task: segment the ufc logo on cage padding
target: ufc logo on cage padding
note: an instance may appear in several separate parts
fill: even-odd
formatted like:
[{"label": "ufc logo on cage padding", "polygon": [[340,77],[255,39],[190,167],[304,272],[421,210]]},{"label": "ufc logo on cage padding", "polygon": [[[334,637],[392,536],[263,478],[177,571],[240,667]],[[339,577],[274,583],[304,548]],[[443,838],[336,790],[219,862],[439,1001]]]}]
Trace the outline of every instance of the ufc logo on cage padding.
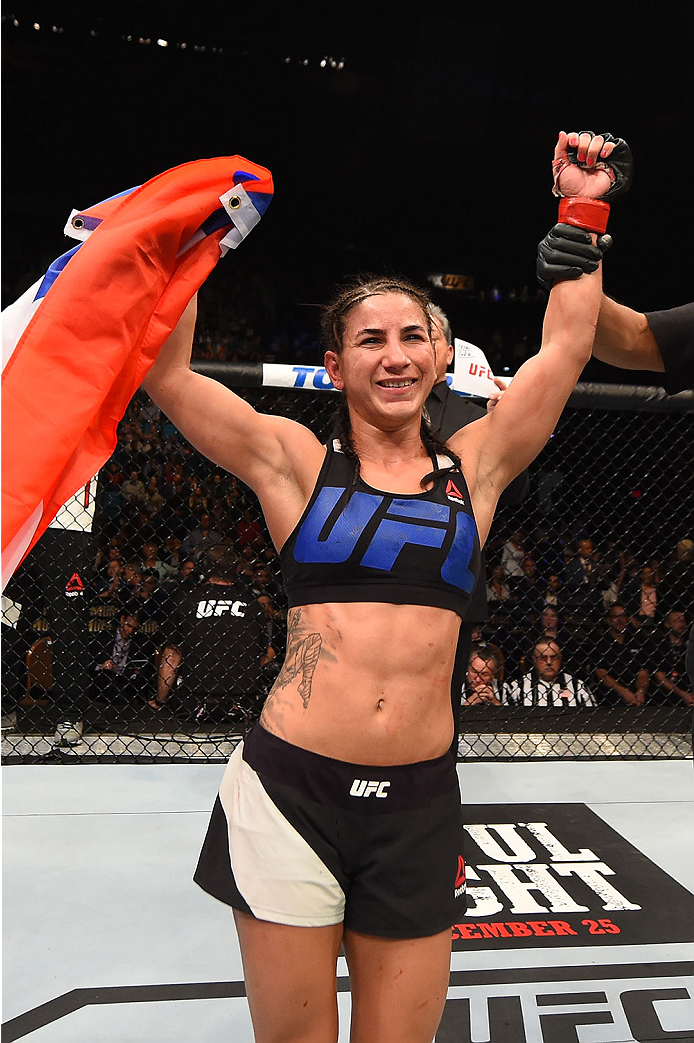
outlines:
[{"label": "ufc logo on cage padding", "polygon": [[[393,498],[372,536],[365,529],[386,497],[356,491],[326,533],[326,525],[339,500],[345,493],[345,488],[326,486],[320,491],[299,532],[294,549],[295,560],[305,563],[340,563],[348,560],[360,544],[365,544],[360,565],[389,572],[406,543],[441,549],[451,525],[451,507],[426,501]],[[455,514],[455,535],[450,549],[440,571],[444,581],[470,593],[475,582],[468,566],[474,547],[475,526],[473,519],[461,510]]]},{"label": "ufc logo on cage padding", "polygon": [[220,599],[213,600],[202,600],[197,604],[196,613],[196,618],[203,618],[213,616],[220,616],[229,614],[240,617],[244,617],[247,603],[238,600]]}]

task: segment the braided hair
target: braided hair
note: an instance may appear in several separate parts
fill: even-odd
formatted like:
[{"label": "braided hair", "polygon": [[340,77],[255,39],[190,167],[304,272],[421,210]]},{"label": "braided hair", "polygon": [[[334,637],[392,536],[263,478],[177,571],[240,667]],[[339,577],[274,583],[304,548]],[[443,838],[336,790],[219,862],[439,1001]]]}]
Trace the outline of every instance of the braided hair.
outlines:
[{"label": "braided hair", "polygon": [[[431,338],[430,298],[426,291],[401,277],[379,276],[360,274],[343,287],[333,301],[323,308],[321,320],[321,335],[324,348],[341,355],[347,314],[352,308],[371,296],[392,293],[403,294],[413,300],[423,311],[428,333]],[[334,417],[334,429],[342,450],[352,467],[352,478],[349,495],[355,490],[360,474],[360,460],[354,443],[347,395],[342,391]],[[461,467],[460,458],[431,427],[427,411],[424,407],[420,427],[420,435],[422,443],[429,456],[446,455],[452,460],[452,465],[442,468],[437,467],[422,478],[421,485],[423,489],[440,475]]]}]

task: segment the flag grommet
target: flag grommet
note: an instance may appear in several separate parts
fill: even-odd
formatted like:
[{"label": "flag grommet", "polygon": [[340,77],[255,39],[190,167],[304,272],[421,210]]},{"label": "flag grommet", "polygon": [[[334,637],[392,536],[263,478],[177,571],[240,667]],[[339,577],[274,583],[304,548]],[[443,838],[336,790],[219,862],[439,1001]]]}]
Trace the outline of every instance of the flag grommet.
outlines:
[{"label": "flag grommet", "polygon": [[72,221],[72,226],[76,229],[81,229],[85,227],[85,222],[84,218],[80,217],[75,217]]},{"label": "flag grommet", "polygon": [[239,208],[241,205],[241,200],[236,196],[232,196],[228,201],[229,207],[234,210]]}]

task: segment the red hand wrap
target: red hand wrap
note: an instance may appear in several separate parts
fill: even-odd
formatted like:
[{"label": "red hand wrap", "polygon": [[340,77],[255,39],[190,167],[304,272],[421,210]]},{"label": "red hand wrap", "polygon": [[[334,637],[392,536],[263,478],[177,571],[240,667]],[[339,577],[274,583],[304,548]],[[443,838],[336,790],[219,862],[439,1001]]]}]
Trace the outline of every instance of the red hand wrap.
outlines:
[{"label": "red hand wrap", "polygon": [[573,225],[602,235],[606,230],[611,205],[603,200],[586,197],[564,197],[560,199],[558,210],[558,222]]}]

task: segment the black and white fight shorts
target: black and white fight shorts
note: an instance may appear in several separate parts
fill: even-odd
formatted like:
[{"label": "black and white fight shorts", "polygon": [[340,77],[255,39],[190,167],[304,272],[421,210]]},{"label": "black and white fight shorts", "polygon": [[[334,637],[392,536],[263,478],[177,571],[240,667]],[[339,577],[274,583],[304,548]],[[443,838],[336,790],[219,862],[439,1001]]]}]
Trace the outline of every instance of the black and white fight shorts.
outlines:
[{"label": "black and white fight shorts", "polygon": [[231,756],[216,800],[194,879],[205,891],[234,908],[266,921],[304,927],[340,924],[361,933],[394,938],[413,938],[436,934],[461,921],[466,906],[461,802],[455,763],[449,752],[434,760],[388,767],[353,764],[329,758],[287,743],[258,725]]}]

